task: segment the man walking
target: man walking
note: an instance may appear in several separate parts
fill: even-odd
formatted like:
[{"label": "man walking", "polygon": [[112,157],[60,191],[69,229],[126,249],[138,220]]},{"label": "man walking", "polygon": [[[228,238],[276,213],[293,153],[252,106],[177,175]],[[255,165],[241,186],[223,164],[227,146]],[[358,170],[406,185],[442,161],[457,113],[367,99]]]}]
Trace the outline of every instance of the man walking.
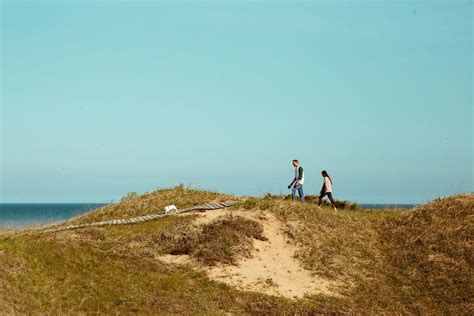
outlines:
[{"label": "man walking", "polygon": [[295,168],[295,176],[293,180],[287,188],[292,190],[292,197],[294,200],[297,191],[300,198],[301,202],[305,201],[303,189],[304,179],[304,174],[303,167],[300,166],[299,161],[295,159],[291,162]]}]

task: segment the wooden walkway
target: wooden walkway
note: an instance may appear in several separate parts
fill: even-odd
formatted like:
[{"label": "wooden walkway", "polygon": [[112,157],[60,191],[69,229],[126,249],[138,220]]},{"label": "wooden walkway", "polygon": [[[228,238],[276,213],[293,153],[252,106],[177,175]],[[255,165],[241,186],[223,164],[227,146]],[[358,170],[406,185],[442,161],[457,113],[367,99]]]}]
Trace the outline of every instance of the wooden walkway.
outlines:
[{"label": "wooden walkway", "polygon": [[205,211],[225,208],[230,207],[239,203],[235,201],[230,201],[228,202],[210,203],[177,210],[173,212],[168,213],[154,214],[148,214],[130,218],[122,219],[115,219],[103,221],[73,225],[64,226],[52,228],[43,231],[46,232],[52,232],[68,230],[82,228],[103,226],[110,225],[126,225],[139,223],[153,220],[168,216],[189,212],[194,211]]}]

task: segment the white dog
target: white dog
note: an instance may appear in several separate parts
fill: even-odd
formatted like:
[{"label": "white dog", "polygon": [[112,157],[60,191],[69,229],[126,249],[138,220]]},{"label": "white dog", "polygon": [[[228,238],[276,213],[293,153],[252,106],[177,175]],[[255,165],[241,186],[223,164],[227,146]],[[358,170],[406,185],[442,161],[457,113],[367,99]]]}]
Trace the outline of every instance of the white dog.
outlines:
[{"label": "white dog", "polygon": [[165,206],[165,214],[168,214],[178,210],[176,206],[174,205],[167,205],[169,206]]}]

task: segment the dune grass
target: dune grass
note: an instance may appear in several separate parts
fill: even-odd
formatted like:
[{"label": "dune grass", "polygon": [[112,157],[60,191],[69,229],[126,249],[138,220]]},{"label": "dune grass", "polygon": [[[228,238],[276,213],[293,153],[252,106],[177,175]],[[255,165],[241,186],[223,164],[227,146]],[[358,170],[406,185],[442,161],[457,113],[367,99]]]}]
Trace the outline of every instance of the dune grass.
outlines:
[{"label": "dune grass", "polygon": [[327,308],[319,302],[298,302],[256,293],[241,292],[219,283],[209,280],[206,275],[187,267],[172,267],[157,260],[156,256],[167,253],[167,246],[159,245],[151,246],[147,234],[164,234],[177,231],[190,223],[190,217],[175,217],[137,225],[100,228],[90,228],[79,231],[65,231],[52,235],[24,234],[11,238],[6,236],[0,240],[0,266],[3,272],[0,276],[0,314],[39,314],[43,313],[54,314],[98,313],[113,314],[119,313],[217,315],[228,313],[245,314],[261,314],[272,310],[289,314],[298,311],[305,314],[323,311]]},{"label": "dune grass", "polygon": [[258,209],[273,213],[283,222],[288,240],[299,248],[296,255],[302,266],[323,277],[337,280],[341,285],[338,297],[313,296],[298,300],[292,300],[250,292],[244,292],[210,280],[206,275],[187,266],[169,266],[158,259],[163,254],[188,254],[205,264],[234,264],[239,257],[249,255],[253,239],[264,238],[259,223],[236,216],[231,216],[197,228],[193,223],[195,216],[175,216],[133,225],[95,227],[45,234],[32,230],[0,233],[0,314],[22,313],[33,314],[84,313],[197,314],[216,315],[228,313],[241,314],[276,314],[355,313],[392,313],[471,314],[473,310],[472,296],[473,254],[472,248],[474,201],[471,195],[439,200],[413,210],[367,211],[356,208],[341,212],[271,196],[263,198],[240,198],[203,191],[175,188],[148,193],[141,197],[132,195],[115,205],[110,205],[72,220],[77,223],[163,212],[163,205],[176,204],[179,208],[215,201],[240,200],[239,209],[251,212]]},{"label": "dune grass", "polygon": [[406,295],[416,301],[424,301],[433,309],[454,313],[463,312],[467,314],[474,311],[473,297],[474,293],[474,247],[473,243],[474,229],[474,195],[467,195],[435,200],[434,202],[421,206],[414,211],[389,221],[384,221],[378,228],[383,242],[382,247],[386,254],[386,262],[399,276],[398,281],[401,287],[406,289]]},{"label": "dune grass", "polygon": [[186,189],[182,185],[172,188],[162,189],[140,195],[134,193],[130,193],[124,197],[119,203],[110,204],[74,219],[68,222],[70,224],[78,224],[105,220],[134,217],[141,215],[162,213],[165,206],[175,204],[179,209],[206,203],[221,202],[236,200],[238,198],[231,196],[202,190]]},{"label": "dune grass", "polygon": [[[216,221],[206,224],[199,228],[194,228],[183,230],[178,234],[173,236],[173,242],[171,247],[165,253],[176,255],[192,255],[200,262],[206,265],[214,265],[218,263],[225,264],[237,264],[237,259],[244,256],[249,257],[251,252],[253,239],[264,240],[262,225],[254,221],[238,216],[229,215]],[[155,241],[160,244],[163,240],[162,235]],[[165,239],[170,237],[164,235]]]}]

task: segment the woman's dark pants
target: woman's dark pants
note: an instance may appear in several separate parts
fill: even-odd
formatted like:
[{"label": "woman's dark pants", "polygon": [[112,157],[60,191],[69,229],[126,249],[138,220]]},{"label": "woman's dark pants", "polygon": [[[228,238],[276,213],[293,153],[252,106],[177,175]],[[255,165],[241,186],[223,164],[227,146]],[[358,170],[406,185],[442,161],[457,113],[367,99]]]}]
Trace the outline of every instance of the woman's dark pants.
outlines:
[{"label": "woman's dark pants", "polygon": [[320,194],[318,202],[318,205],[320,205],[322,201],[322,200],[325,196],[329,196],[328,197],[333,207],[335,207],[334,201],[333,200],[332,193],[330,192],[326,192],[322,194]]}]

